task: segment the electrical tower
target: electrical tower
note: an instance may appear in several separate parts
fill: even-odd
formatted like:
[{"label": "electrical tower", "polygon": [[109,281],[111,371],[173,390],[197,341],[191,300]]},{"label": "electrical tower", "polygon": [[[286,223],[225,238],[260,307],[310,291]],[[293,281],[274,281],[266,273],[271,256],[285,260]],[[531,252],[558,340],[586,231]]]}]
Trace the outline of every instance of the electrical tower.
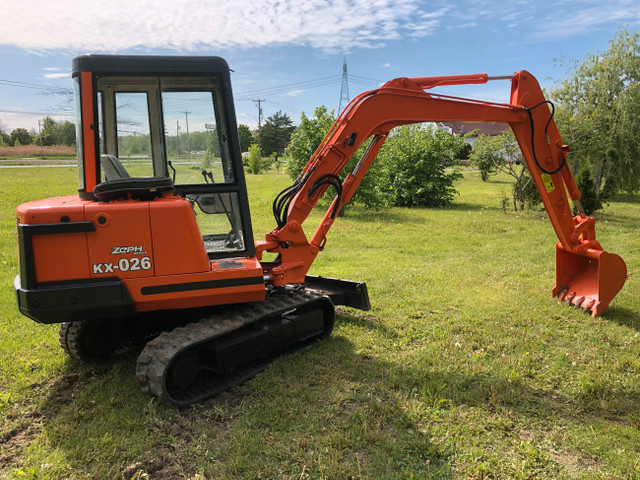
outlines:
[{"label": "electrical tower", "polygon": [[346,107],[350,100],[349,96],[348,79],[348,73],[346,59],[346,55],[344,58],[343,67],[342,80],[339,106],[337,114],[339,115],[342,111],[343,105]]}]

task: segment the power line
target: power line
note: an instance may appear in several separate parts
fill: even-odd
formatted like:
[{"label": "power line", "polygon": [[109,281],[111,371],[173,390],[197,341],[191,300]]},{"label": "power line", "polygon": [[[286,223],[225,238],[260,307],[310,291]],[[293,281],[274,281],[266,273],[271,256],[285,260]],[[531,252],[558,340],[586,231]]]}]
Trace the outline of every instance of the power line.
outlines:
[{"label": "power line", "polygon": [[35,84],[24,82],[15,81],[3,79],[0,79],[0,85],[10,86],[24,88],[43,90],[49,91],[56,94],[61,94],[68,95],[73,93],[73,90],[70,88],[47,86],[48,85]]},{"label": "power line", "polygon": [[0,113],[5,113],[21,115],[25,115],[48,116],[59,116],[74,117],[74,112],[63,113],[41,112],[31,111],[23,111],[25,110],[20,111],[3,109],[0,109]]},{"label": "power line", "polygon": [[341,78],[340,74],[329,77],[325,77],[313,80],[288,84],[261,89],[243,92],[236,94],[236,101],[253,101],[253,98],[259,96],[264,96],[275,95],[300,90],[308,89],[338,83]]}]

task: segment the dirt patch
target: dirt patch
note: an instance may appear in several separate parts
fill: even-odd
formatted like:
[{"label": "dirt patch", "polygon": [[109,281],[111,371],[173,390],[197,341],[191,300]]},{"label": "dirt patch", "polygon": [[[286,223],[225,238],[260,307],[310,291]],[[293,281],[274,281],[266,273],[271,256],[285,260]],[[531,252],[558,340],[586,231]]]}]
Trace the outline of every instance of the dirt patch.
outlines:
[{"label": "dirt patch", "polygon": [[598,460],[577,455],[574,453],[567,451],[559,452],[551,450],[550,453],[550,458],[564,468],[566,474],[571,478],[579,478],[585,471],[598,472],[602,471],[604,465]]},{"label": "dirt patch", "polygon": [[178,457],[168,452],[162,452],[156,458],[139,461],[132,464],[123,470],[122,477],[128,480],[138,480],[150,478],[157,480],[170,480],[178,478],[192,478],[196,472],[192,467],[182,465],[177,461]]},{"label": "dirt patch", "polygon": [[26,414],[22,414],[19,423],[5,433],[0,434],[0,464],[4,467],[18,467],[22,465],[24,456],[26,450],[42,429],[43,421],[43,417],[41,412],[33,411]]}]

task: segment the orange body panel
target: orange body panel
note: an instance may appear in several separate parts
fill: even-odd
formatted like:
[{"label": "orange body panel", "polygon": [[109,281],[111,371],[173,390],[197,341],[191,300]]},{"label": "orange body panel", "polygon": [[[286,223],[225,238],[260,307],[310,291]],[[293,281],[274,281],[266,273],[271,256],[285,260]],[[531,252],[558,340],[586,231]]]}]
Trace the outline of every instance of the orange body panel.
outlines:
[{"label": "orange body panel", "polygon": [[[33,237],[34,257],[36,268],[36,282],[48,282],[68,280],[83,278],[89,278],[89,266],[86,233],[71,233],[73,234],[37,236]],[[58,197],[24,203],[17,208],[18,223],[36,225],[60,223],[63,219],[69,222],[81,222],[85,220],[84,213],[84,207],[87,202],[79,199],[77,195],[72,196]]]},{"label": "orange body panel", "polygon": [[85,205],[85,217],[87,221],[92,221],[96,228],[95,232],[86,233],[88,243],[89,255],[89,262],[91,266],[91,278],[98,278],[112,276],[116,276],[122,279],[153,276],[155,263],[151,238],[149,215],[149,202],[129,200],[106,203],[93,202]]},{"label": "orange body panel", "polygon": [[84,184],[86,191],[92,191],[96,185],[97,177],[96,146],[94,133],[95,127],[94,123],[93,80],[91,72],[82,72],[81,75],[82,80],[81,85],[82,124],[83,132],[82,136],[84,157],[83,161],[84,169]]},{"label": "orange body panel", "polygon": [[208,256],[202,246],[202,241],[192,206],[188,200],[178,197],[168,197],[155,200],[149,204],[149,211],[151,232],[155,262],[155,275],[160,276],[204,272],[209,271],[210,267]]},{"label": "orange body panel", "polygon": [[211,272],[180,275],[161,276],[145,279],[128,279],[124,281],[136,305],[137,311],[149,311],[169,309],[175,309],[260,301],[265,299],[265,289],[262,275],[262,267],[256,258],[238,258],[211,262]]},{"label": "orange body panel", "polygon": [[204,247],[192,207],[188,200],[177,196],[168,196],[150,201],[128,200],[101,202],[82,200],[75,196],[36,200],[20,205],[17,210],[18,221],[22,224],[60,224],[63,217],[65,222],[91,222],[96,230],[91,232],[39,235],[33,237],[35,268],[38,282],[54,282],[118,277],[122,279],[135,303],[137,311],[148,311],[199,307],[264,300],[265,294],[262,266],[255,257],[222,259],[210,261]]}]

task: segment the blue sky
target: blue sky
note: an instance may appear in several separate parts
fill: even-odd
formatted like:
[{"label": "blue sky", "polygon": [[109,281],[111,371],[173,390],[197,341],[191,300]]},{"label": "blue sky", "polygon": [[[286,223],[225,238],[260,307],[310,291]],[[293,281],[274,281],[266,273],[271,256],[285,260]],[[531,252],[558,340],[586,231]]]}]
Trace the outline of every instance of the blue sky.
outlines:
[{"label": "blue sky", "polygon": [[[458,74],[484,72],[494,75],[509,74],[522,69],[530,70],[545,87],[564,76],[567,69],[558,60],[583,59],[588,52],[604,51],[620,26],[635,32],[640,26],[640,0],[509,1],[465,0],[455,2],[408,0],[195,0],[191,1],[109,0],[0,0],[0,123],[8,130],[19,127],[37,129],[37,120],[50,113],[55,118],[73,120],[72,107],[67,97],[45,87],[68,89],[72,86],[69,74],[73,55],[87,53],[220,55],[228,61],[231,66],[238,121],[255,127],[258,111],[253,99],[262,98],[265,118],[281,109],[297,123],[302,111],[310,115],[318,104],[338,109],[343,58],[347,57],[350,98],[395,77]],[[495,101],[508,101],[508,82],[494,82],[487,84],[441,91]]]}]

